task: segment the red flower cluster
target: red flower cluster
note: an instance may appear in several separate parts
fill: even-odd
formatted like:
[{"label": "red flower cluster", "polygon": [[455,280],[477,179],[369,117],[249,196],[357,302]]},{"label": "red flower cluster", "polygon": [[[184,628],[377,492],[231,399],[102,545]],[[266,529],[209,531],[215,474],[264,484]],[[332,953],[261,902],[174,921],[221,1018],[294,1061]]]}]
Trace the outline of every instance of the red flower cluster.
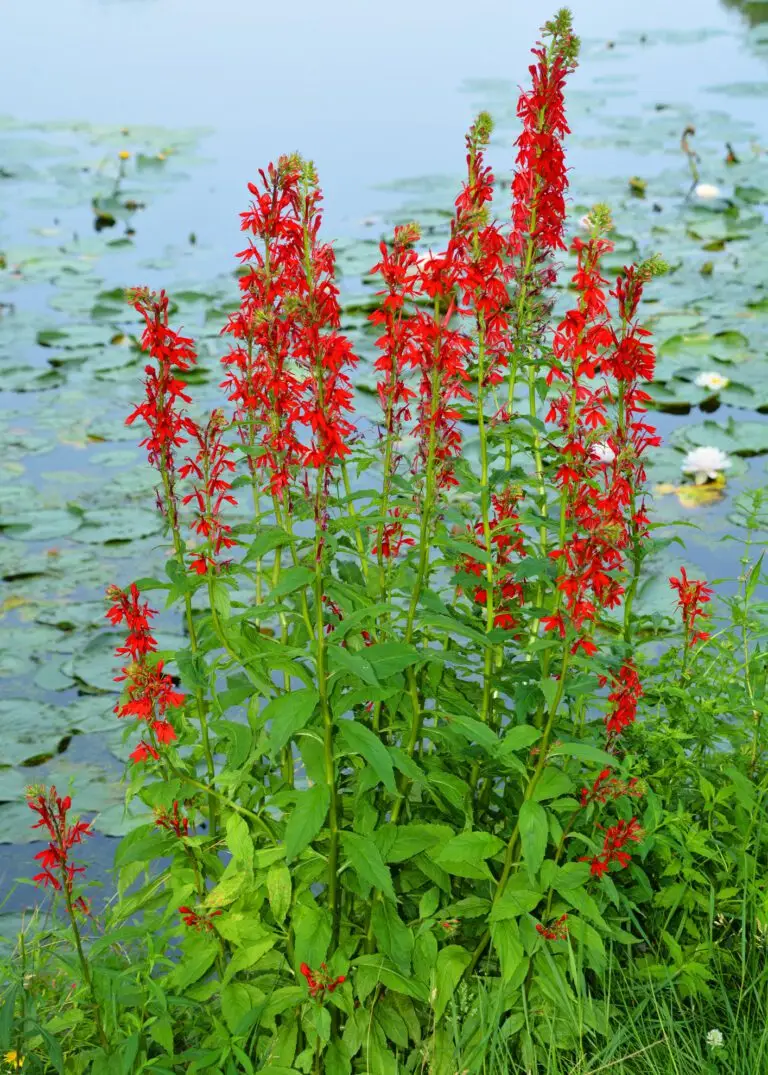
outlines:
[{"label": "red flower cluster", "polygon": [[590,789],[586,787],[582,789],[580,798],[581,806],[586,807],[593,803],[605,804],[609,800],[614,801],[624,796],[639,798],[644,794],[644,789],[638,783],[637,778],[631,778],[628,782],[612,777],[612,770],[609,766],[601,771]]},{"label": "red flower cluster", "polygon": [[[290,482],[294,469],[300,465],[324,468],[350,453],[346,442],[355,429],[343,415],[351,409],[352,392],[347,370],[357,362],[348,340],[339,332],[340,318],[333,248],[317,239],[322,217],[319,206],[322,199],[313,167],[296,156],[286,156],[260,174],[261,185],[248,184],[255,201],[242,216],[241,228],[256,237],[238,256],[249,268],[239,280],[243,295],[239,311],[231,316],[225,330],[239,342],[223,360],[230,370],[223,384],[229,391],[246,442],[261,449],[253,464],[268,471],[270,491],[279,496]],[[310,430],[311,444],[303,445],[297,436],[300,425]]]},{"label": "red flower cluster", "polygon": [[112,604],[106,615],[115,627],[125,620],[129,632],[124,646],[116,648],[116,655],[130,658],[130,662],[121,669],[122,674],[115,678],[115,682],[126,682],[126,700],[118,703],[113,710],[119,717],[132,716],[147,723],[152,739],[149,743],[142,740],[130,756],[134,762],[143,762],[149,757],[158,758],[157,744],[168,744],[177,738],[171,723],[165,717],[168,709],[182,706],[185,696],[175,690],[171,677],[163,673],[163,661],[149,662],[149,655],[156,651],[158,645],[150,632],[149,620],[156,614],[145,602],[141,603],[139,589],[133,583],[127,593],[113,585],[107,588],[107,598]]},{"label": "red flower cluster", "polygon": [[563,914],[562,916],[548,926],[540,924],[536,924],[536,931],[548,941],[564,940],[568,936],[567,918],[567,914]]},{"label": "red flower cluster", "polygon": [[371,270],[371,274],[379,274],[386,288],[376,294],[383,297],[380,306],[369,315],[371,323],[382,328],[382,335],[374,342],[381,353],[373,365],[380,377],[377,383],[377,391],[384,418],[383,432],[384,448],[384,479],[383,496],[385,520],[379,524],[373,552],[386,559],[397,557],[404,545],[413,545],[415,540],[404,535],[403,524],[405,516],[398,507],[390,510],[389,501],[393,480],[401,461],[396,445],[402,436],[405,424],[411,420],[410,402],[417,394],[404,383],[403,371],[414,362],[414,318],[405,309],[406,300],[414,298],[419,281],[418,266],[419,258],[412,245],[421,237],[417,224],[406,224],[395,228],[391,249],[384,241],[380,243],[380,260]]},{"label": "red flower cluster", "polygon": [[605,835],[601,854],[590,859],[587,855],[579,861],[589,861],[591,866],[590,873],[594,876],[601,877],[608,872],[611,863],[617,863],[620,869],[627,868],[631,859],[631,854],[623,849],[629,843],[641,843],[644,834],[635,817],[628,822],[621,820],[604,830]]},{"label": "red flower cluster", "polygon": [[188,836],[189,832],[189,822],[188,818],[180,813],[178,801],[174,801],[170,812],[162,808],[156,808],[155,813],[155,825],[172,832],[179,838]]},{"label": "red flower cluster", "polygon": [[230,492],[231,484],[224,476],[235,471],[235,462],[230,457],[232,449],[223,443],[223,432],[227,425],[222,410],[214,410],[204,430],[196,430],[195,436],[198,442],[199,448],[195,458],[187,457],[185,463],[178,471],[181,478],[192,476],[195,483],[194,491],[183,498],[184,505],[194,501],[197,514],[191,528],[206,540],[205,550],[194,559],[191,565],[197,574],[203,575],[209,570],[215,570],[218,564],[217,558],[222,548],[229,549],[236,544],[231,536],[231,527],[221,521],[221,507],[225,502],[234,506],[237,502]]},{"label": "red flower cluster", "polygon": [[669,579],[670,585],[678,594],[677,608],[681,609],[685,633],[685,642],[686,648],[690,648],[698,641],[705,641],[710,637],[708,633],[697,629],[696,621],[700,618],[706,619],[708,615],[701,606],[709,602],[714,591],[701,580],[688,579],[685,568],[681,566],[680,571],[680,578],[673,577]]},{"label": "red flower cluster", "polygon": [[502,380],[512,346],[510,334],[510,300],[508,285],[513,271],[507,259],[508,244],[498,224],[489,220],[487,207],[493,198],[494,174],[484,161],[484,147],[488,144],[492,130],[492,122],[488,113],[481,113],[466,137],[468,176],[455,202],[456,212],[453,241],[460,258],[458,262],[461,270],[457,285],[461,293],[461,314],[474,317],[477,334],[478,370],[482,359],[482,387],[498,385]]},{"label": "red flower cluster", "polygon": [[[71,900],[75,876],[85,871],[85,867],[73,865],[69,860],[69,852],[73,846],[81,843],[84,836],[93,835],[90,823],[79,821],[69,825],[67,815],[71,807],[71,797],[58,797],[55,786],[46,789],[32,787],[27,790],[27,804],[40,818],[31,828],[45,828],[50,836],[49,846],[34,856],[40,862],[42,869],[33,879],[36,885],[50,886],[57,891],[64,889]],[[72,905],[87,915],[90,909],[84,897],[78,897],[72,901]]]},{"label": "red flower cluster", "polygon": [[[526,555],[522,530],[518,522],[517,506],[522,495],[513,488],[507,488],[500,494],[493,494],[491,500],[494,513],[489,522],[490,537],[494,562],[494,626],[506,630],[512,630],[518,622],[515,612],[523,597],[523,588],[510,571],[514,555],[521,557]],[[467,555],[463,560],[462,569],[482,580],[486,573],[485,566]],[[473,593],[474,602],[483,605],[487,603],[487,589],[479,584]],[[480,520],[475,526],[474,539],[480,547],[484,547],[484,525]]]},{"label": "red flower cluster", "polygon": [[520,93],[516,112],[523,124],[523,130],[517,140],[518,153],[512,186],[513,200],[513,252],[520,253],[529,237],[537,251],[548,252],[565,249],[562,236],[565,213],[565,191],[568,185],[563,140],[570,131],[565,118],[564,97],[565,79],[575,70],[578,41],[571,32],[570,19],[562,14],[543,28],[542,38],[549,44],[540,43],[532,51],[537,61],[528,68],[533,82],[530,91]]},{"label": "red flower cluster", "polygon": [[[627,659],[616,674],[611,671],[610,678],[612,689],[608,696],[609,708],[605,718],[606,729],[609,738],[620,734],[627,726],[635,721],[637,706],[644,693],[634,663]],[[599,680],[601,688],[608,683],[608,677],[602,676]]]},{"label": "red flower cluster", "polygon": [[515,331],[521,346],[525,347],[529,336],[540,337],[550,314],[546,304],[541,301],[544,290],[555,281],[556,272],[551,263],[552,253],[564,249],[565,194],[568,184],[563,141],[569,130],[565,117],[564,87],[567,77],[575,70],[578,40],[571,31],[570,15],[564,11],[543,27],[543,42],[532,50],[536,62],[529,67],[532,80],[531,89],[520,93],[517,110],[523,129],[516,143],[518,151],[512,186],[512,228],[509,240],[509,251],[514,267],[518,292],[525,295],[525,303],[519,307],[520,319]]},{"label": "red flower cluster", "polygon": [[306,963],[302,963],[299,969],[300,973],[305,977],[311,998],[322,997],[323,992],[333,993],[337,987],[346,981],[346,977],[342,975],[335,978],[329,973],[326,964],[322,963],[319,971],[313,971]]},{"label": "red flower cluster", "polygon": [[[582,636],[572,646],[594,654],[596,644],[583,633],[585,625],[596,620],[599,609],[617,607],[625,592],[620,574],[625,567],[625,552],[644,536],[648,522],[643,503],[636,503],[636,493],[646,478],[642,456],[647,448],[660,442],[653,428],[639,418],[649,397],[639,386],[639,381],[652,374],[653,350],[643,338],[649,334],[633,321],[644,283],[659,266],[652,261],[625,269],[611,294],[617,298],[621,330],[617,335],[608,310],[601,260],[614,246],[598,233],[611,225],[605,207],[595,207],[594,234],[586,243],[578,238],[572,243],[579,263],[572,281],[580,300],[557,327],[553,343],[554,360],[547,380],[561,379],[567,386],[551,405],[546,420],[555,422],[563,435],[562,462],[555,476],[564,496],[565,520],[571,522],[572,534],[563,547],[550,554],[562,564],[558,583],[572,628]],[[556,629],[565,638],[566,622],[560,613],[542,620],[546,629]],[[629,361],[630,352],[638,361]]]},{"label": "red flower cluster", "polygon": [[168,297],[164,291],[157,294],[145,288],[137,288],[128,292],[129,301],[144,319],[145,327],[140,346],[156,361],[156,367],[148,364],[145,368],[145,401],[137,405],[125,423],[130,426],[137,418],[142,418],[149,428],[149,434],[140,444],[147,447],[150,463],[172,476],[173,470],[172,449],[185,443],[188,436],[196,434],[195,423],[178,408],[178,400],[190,403],[190,397],[185,394],[185,383],[175,375],[179,372],[187,372],[197,359],[192,340],[178,334],[168,327]]},{"label": "red flower cluster", "polygon": [[215,910],[205,914],[200,914],[196,912],[191,908],[187,906],[180,906],[178,910],[186,926],[193,929],[198,932],[205,930],[209,932],[215,928],[212,919],[222,914],[222,910]]}]

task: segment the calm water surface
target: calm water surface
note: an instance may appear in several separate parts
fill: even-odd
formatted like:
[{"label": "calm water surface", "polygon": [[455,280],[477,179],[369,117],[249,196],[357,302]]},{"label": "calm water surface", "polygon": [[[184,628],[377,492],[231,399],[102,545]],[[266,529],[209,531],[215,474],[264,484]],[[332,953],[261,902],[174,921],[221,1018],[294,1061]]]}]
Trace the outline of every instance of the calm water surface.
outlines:
[{"label": "calm water surface", "polygon": [[[494,151],[503,172],[511,169],[515,86],[525,78],[530,46],[553,9],[538,2],[476,0],[470,7],[438,0],[391,0],[385,5],[338,0],[271,5],[191,0],[37,0],[33,5],[3,5],[3,81],[0,110],[23,124],[77,120],[125,129],[128,148],[139,125],[203,130],[176,183],[147,201],[129,248],[99,266],[99,288],[145,282],[155,288],[183,281],[198,287],[231,267],[231,255],[240,245],[237,212],[246,205],[245,182],[278,154],[297,150],[315,161],[326,194],[326,232],[349,241],[378,240],[401,205],[444,206],[463,166],[463,135],[479,107],[488,107],[500,120]],[[738,6],[710,0],[647,0],[641,5],[604,0],[577,0],[571,6],[584,45],[580,67],[572,81],[574,198],[585,203],[624,192],[628,175],[672,176],[670,188],[677,198],[687,179],[670,133],[720,112],[720,129],[744,146],[751,138],[768,142],[765,91],[726,93],[717,88],[738,82],[765,86],[767,46]],[[7,504],[25,497],[27,489],[56,489],[65,500],[86,502],[99,484],[118,483],[138,458],[123,433],[116,445],[87,443],[78,432],[100,407],[116,429],[137,386],[132,377],[62,378],[60,387],[44,392],[7,391],[7,372],[22,353],[33,366],[46,362],[34,340],[51,301],[63,287],[69,308],[78,308],[72,281],[40,277],[22,285],[0,273],[0,300],[30,319],[0,356],[0,423],[31,439],[61,407],[72,412],[72,433],[14,458],[13,469],[0,472]],[[15,876],[27,876],[36,845],[24,844],[26,820],[11,793],[22,780],[80,778],[89,771],[100,786],[119,772],[116,746],[85,724],[66,752],[67,766],[0,770],[0,894],[12,892],[4,910],[15,913],[35,900],[29,888],[13,888]],[[0,250],[62,234],[93,237],[91,205],[74,198],[62,202],[55,186],[30,201],[14,183],[0,185]],[[60,661],[41,678],[34,653],[28,663],[0,665],[0,701],[13,698],[33,707],[79,705],[69,650],[62,642]],[[18,638],[41,621],[16,607],[26,591],[11,573],[0,596],[0,652],[13,657]],[[94,602],[118,569],[119,553],[106,544],[103,563],[50,603]],[[114,844],[102,835],[89,844],[94,876],[104,876]],[[722,572],[722,556],[701,540],[696,561],[717,575]],[[67,549],[67,537],[48,532],[28,548],[39,557],[54,544]],[[660,416],[662,430],[703,418],[697,411],[685,417]],[[675,109],[664,136],[654,134],[662,109]],[[704,179],[721,182],[720,150]],[[115,811],[119,790],[111,797],[109,832],[119,832]],[[103,461],[107,447],[126,453],[126,462]],[[24,721],[24,713],[9,708],[0,721]],[[49,623],[39,645],[46,650],[56,633]],[[99,613],[81,626],[91,639]],[[712,518],[723,520],[727,505],[712,508]],[[0,554],[11,547],[0,531]],[[30,149],[30,166],[38,165],[37,151]]]}]

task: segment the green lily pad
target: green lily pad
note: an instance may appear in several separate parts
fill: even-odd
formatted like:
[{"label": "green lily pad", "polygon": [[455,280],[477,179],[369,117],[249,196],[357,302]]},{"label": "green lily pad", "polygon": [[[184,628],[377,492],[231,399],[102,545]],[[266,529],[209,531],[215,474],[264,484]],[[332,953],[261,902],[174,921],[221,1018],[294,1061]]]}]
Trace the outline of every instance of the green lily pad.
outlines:
[{"label": "green lily pad", "polygon": [[747,420],[739,422],[730,417],[725,424],[710,420],[678,428],[672,433],[671,440],[675,446],[687,451],[697,447],[708,446],[719,448],[729,454],[744,456],[753,456],[768,452],[768,423]]}]

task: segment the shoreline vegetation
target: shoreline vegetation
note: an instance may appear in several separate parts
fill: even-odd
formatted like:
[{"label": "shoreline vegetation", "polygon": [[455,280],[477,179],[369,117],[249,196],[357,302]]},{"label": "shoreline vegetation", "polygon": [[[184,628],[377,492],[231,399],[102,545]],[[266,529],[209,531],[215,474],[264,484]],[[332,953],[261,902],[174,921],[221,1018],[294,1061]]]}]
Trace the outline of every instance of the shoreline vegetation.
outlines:
[{"label": "shoreline vegetation", "polygon": [[[376,336],[376,421],[363,423],[354,406],[359,357],[343,330],[334,249],[322,232],[322,190],[313,164],[294,153],[268,165],[249,186],[238,272],[239,302],[222,323],[221,403],[199,418],[195,401],[196,342],[175,322],[174,296],[136,286],[126,296],[143,326],[143,396],[126,416],[153,470],[166,551],[165,574],[118,581],[107,589],[107,621],[122,640],[115,650],[116,720],[128,729],[126,800],[146,813],[115,849],[115,890],[98,914],[88,898],[88,841],[95,827],[78,816],[77,787],[29,786],[30,823],[46,838],[32,881],[50,894],[52,914],[33,913],[0,972],[0,1069],[33,1075],[130,1072],[301,1075],[699,1073],[768,1071],[768,833],[766,829],[766,599],[762,528],[767,493],[759,489],[741,495],[741,577],[728,588],[696,578],[683,563],[663,582],[676,604],[674,619],[646,609],[637,595],[678,541],[653,520],[646,470],[662,442],[647,412],[656,359],[642,298],[670,268],[655,251],[617,270],[610,207],[595,204],[568,245],[567,83],[578,62],[579,42],[565,8],[543,27],[520,98],[512,190],[501,188],[486,160],[493,119],[482,111],[466,135],[466,167],[444,248],[426,250],[418,222],[401,222],[379,248],[370,325]],[[724,487],[732,460],[715,444],[690,444],[681,489],[705,491]],[[163,649],[156,618],[169,608],[183,625],[181,645]],[[729,379],[703,370],[695,386],[717,393]],[[554,288],[566,286],[570,309],[553,318]],[[568,278],[559,259],[576,259]]]}]

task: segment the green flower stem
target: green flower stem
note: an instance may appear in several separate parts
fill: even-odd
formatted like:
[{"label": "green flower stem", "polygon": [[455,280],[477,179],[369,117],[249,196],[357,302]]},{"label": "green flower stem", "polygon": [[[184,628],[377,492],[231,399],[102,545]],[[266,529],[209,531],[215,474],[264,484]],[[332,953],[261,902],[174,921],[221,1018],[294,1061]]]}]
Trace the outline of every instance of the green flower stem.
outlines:
[{"label": "green flower stem", "polygon": [[[556,717],[564,694],[566,677],[570,658],[569,647],[565,644],[557,689],[551,705],[541,742],[537,764],[525,790],[524,801],[528,801],[532,798],[547,763],[548,750]],[[514,865],[520,837],[520,824],[518,819],[508,842],[502,873],[497,883],[492,905],[495,906],[503,895]],[[491,938],[490,930],[486,930],[476,948],[464,974],[470,975],[474,970]]]},{"label": "green flower stem", "polygon": [[102,1022],[100,1005],[97,997],[89,964],[84,951],[80,932],[65,869],[62,864],[62,887],[64,892],[68,916],[69,917],[77,954],[84,980],[91,998],[97,1031],[101,1045],[105,1052],[109,1051],[110,1045]]},{"label": "green flower stem", "polygon": [[355,539],[360,560],[361,570],[366,583],[368,579],[368,565],[362,531],[352,495],[352,491],[346,462],[342,461],[340,467],[346,496],[347,508],[352,519],[355,525]]},{"label": "green flower stem", "polygon": [[[178,521],[168,469],[164,456],[160,469],[165,495],[167,516],[169,520],[176,560],[184,574],[187,569],[184,557],[184,548],[179,529]],[[210,740],[205,701],[202,689],[196,686],[194,693],[198,719],[200,727],[209,786],[213,786],[215,779],[215,768]],[[187,628],[190,642],[190,649],[194,657],[198,656],[199,648],[193,614],[190,594],[186,592],[183,596]],[[218,830],[218,821],[215,797],[209,792],[208,800],[210,831],[214,838]]]},{"label": "green flower stem", "polygon": [[[414,632],[416,614],[423,589],[428,579],[430,542],[433,510],[436,497],[435,467],[436,445],[435,420],[439,389],[439,371],[435,368],[432,373],[431,388],[431,410],[428,441],[424,501],[422,506],[417,573],[407,615],[404,640],[407,645],[411,644]],[[420,738],[423,720],[417,682],[413,667],[406,669],[406,675],[412,710],[411,724],[407,748],[408,756],[413,757]],[[392,813],[392,823],[396,824],[402,810],[405,797],[403,780]],[[438,317],[437,301],[435,307],[435,317]]]}]

